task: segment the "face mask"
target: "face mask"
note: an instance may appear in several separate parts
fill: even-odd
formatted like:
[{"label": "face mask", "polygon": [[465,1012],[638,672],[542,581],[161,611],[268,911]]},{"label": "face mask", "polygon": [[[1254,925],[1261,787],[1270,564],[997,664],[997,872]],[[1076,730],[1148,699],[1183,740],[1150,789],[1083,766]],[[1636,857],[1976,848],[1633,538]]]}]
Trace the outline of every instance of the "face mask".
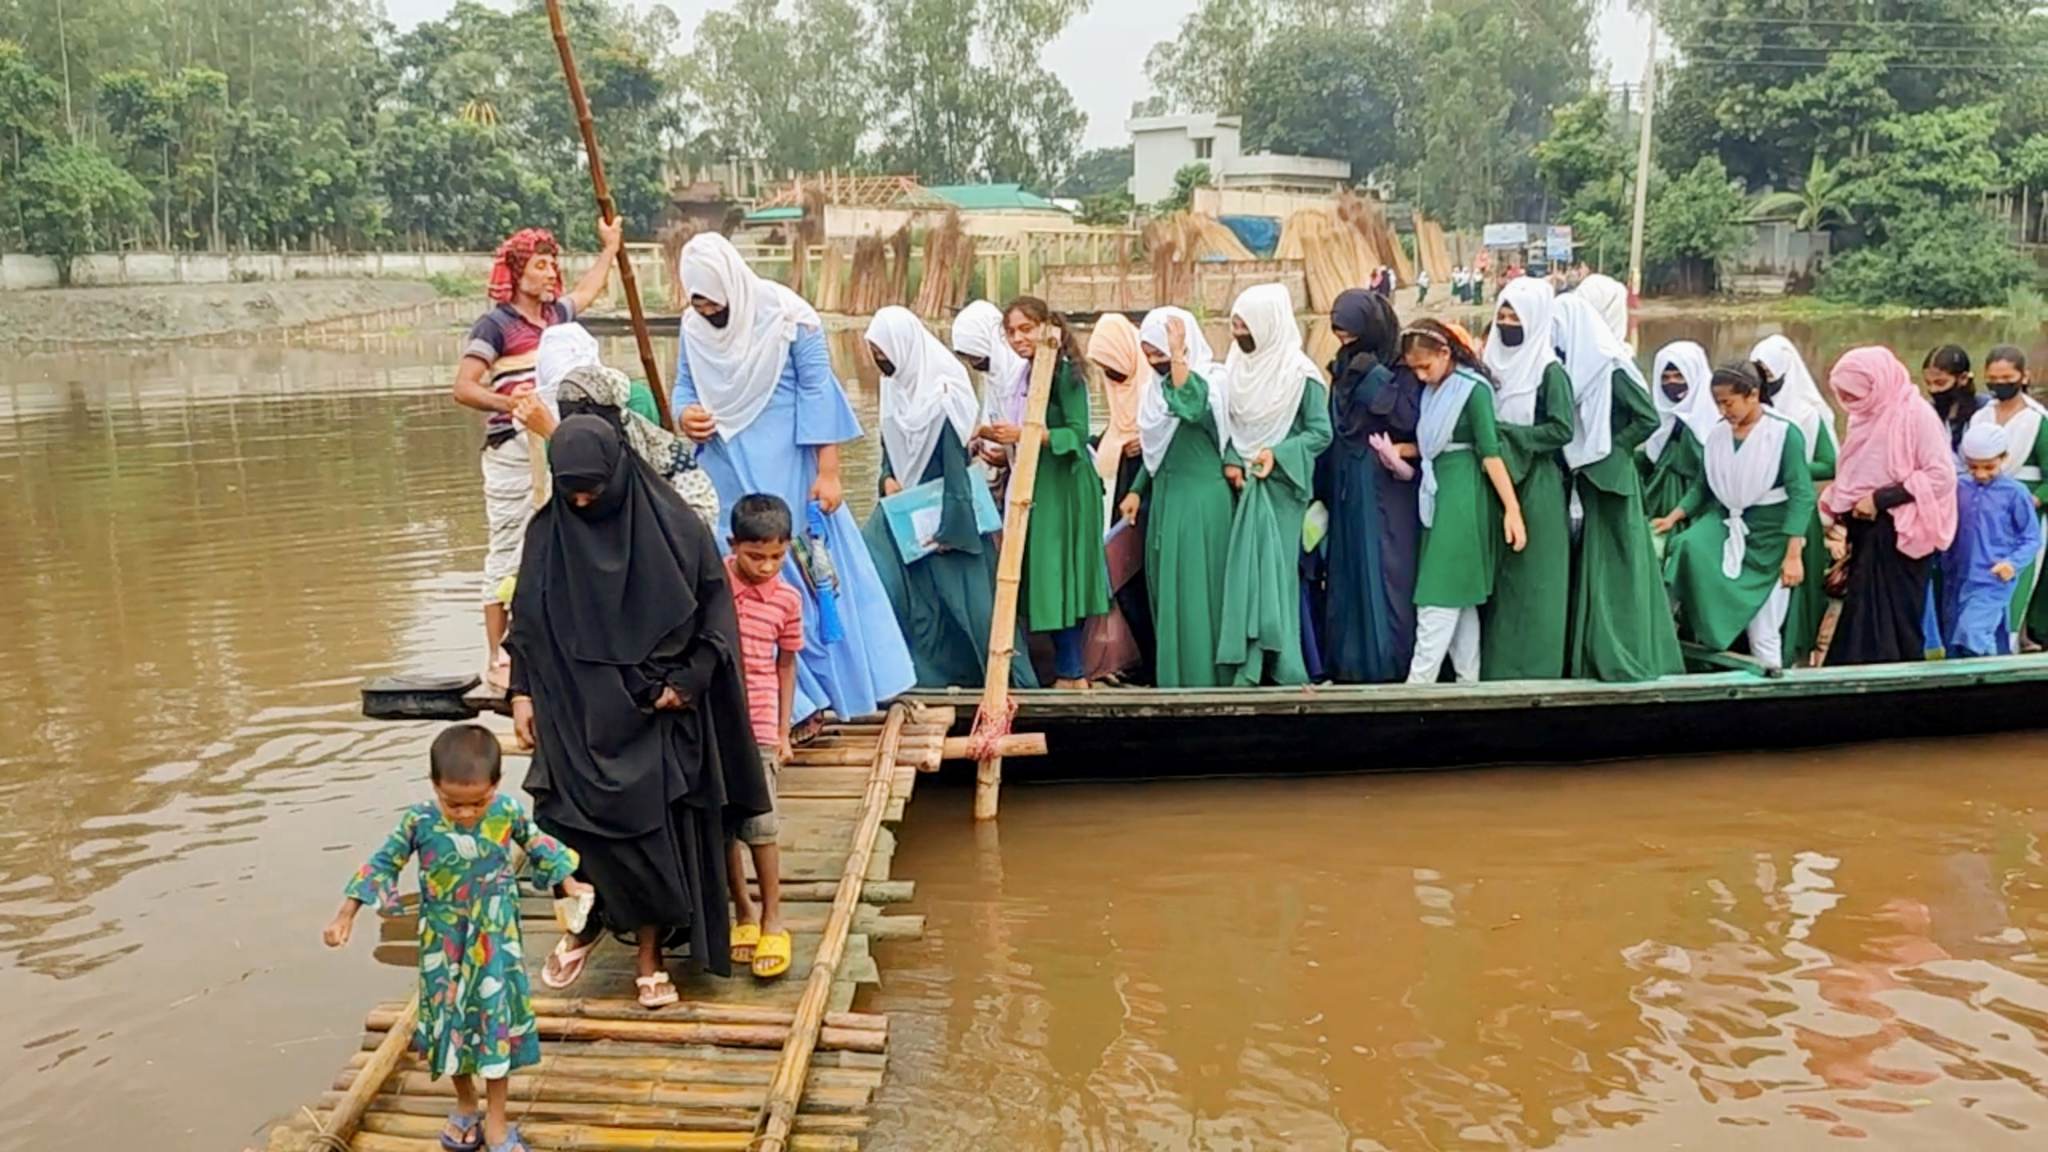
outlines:
[{"label": "face mask", "polygon": [[1763,395],[1766,402],[1774,402],[1779,393],[1782,389],[1784,382],[1783,378],[1773,379],[1766,377],[1763,383]]},{"label": "face mask", "polygon": [[1110,382],[1116,384],[1123,384],[1128,382],[1129,378],[1128,374],[1113,369],[1103,368],[1104,377]]},{"label": "face mask", "polygon": [[1169,361],[1153,361],[1147,360],[1148,365],[1153,372],[1162,377],[1169,377],[1171,366]]},{"label": "face mask", "polygon": [[729,306],[703,317],[714,327],[721,330],[727,327],[730,321],[731,315]]},{"label": "face mask", "polygon": [[2011,383],[1990,383],[1989,388],[1992,395],[1999,401],[2007,401],[2018,395],[2022,386],[2016,382]]},{"label": "face mask", "polygon": [[896,369],[893,363],[884,357],[876,356],[875,361],[879,373],[886,377],[894,377]]},{"label": "face mask", "polygon": [[1689,385],[1683,381],[1678,382],[1662,384],[1661,388],[1666,399],[1675,404],[1682,402],[1689,392]]},{"label": "face mask", "polygon": [[1931,394],[1931,400],[1940,415],[1945,419],[1951,416],[1955,409],[1960,398],[1960,389],[1951,388],[1945,391]]},{"label": "face mask", "polygon": [[1237,346],[1246,353],[1254,352],[1256,346],[1255,338],[1249,333],[1237,334],[1234,338]]},{"label": "face mask", "polygon": [[1496,327],[1503,345],[1512,348],[1521,346],[1525,338],[1525,330],[1520,324],[1512,325],[1501,324]]},{"label": "face mask", "polygon": [[985,356],[969,357],[966,362],[974,371],[985,373],[989,371],[991,366],[990,358]]}]

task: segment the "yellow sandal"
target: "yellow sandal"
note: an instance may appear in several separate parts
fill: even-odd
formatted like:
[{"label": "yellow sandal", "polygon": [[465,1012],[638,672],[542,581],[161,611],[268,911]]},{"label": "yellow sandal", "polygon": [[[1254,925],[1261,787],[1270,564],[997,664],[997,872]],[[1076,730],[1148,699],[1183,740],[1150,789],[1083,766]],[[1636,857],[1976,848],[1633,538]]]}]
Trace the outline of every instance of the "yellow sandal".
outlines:
[{"label": "yellow sandal", "polygon": [[730,935],[730,958],[733,964],[741,966],[750,966],[756,955],[756,949],[761,939],[760,925],[754,923],[733,925]]},{"label": "yellow sandal", "polygon": [[754,976],[763,979],[772,979],[780,977],[789,971],[792,963],[793,944],[790,933],[786,931],[761,934],[751,965]]}]

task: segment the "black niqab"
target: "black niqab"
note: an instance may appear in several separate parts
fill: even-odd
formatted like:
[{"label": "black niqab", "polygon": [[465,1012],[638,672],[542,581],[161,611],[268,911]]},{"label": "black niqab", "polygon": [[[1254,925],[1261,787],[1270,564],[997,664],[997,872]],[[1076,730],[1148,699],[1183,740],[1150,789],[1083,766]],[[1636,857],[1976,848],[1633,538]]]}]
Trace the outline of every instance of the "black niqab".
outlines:
[{"label": "black niqab", "polygon": [[[1341,347],[1331,367],[1333,430],[1337,438],[1363,448],[1367,437],[1380,431],[1392,434],[1396,440],[1411,440],[1419,413],[1419,385],[1399,359],[1399,319],[1386,297],[1354,288],[1339,295],[1332,308],[1332,326],[1352,337]],[[1393,381],[1373,381],[1376,368],[1397,378]]]}]

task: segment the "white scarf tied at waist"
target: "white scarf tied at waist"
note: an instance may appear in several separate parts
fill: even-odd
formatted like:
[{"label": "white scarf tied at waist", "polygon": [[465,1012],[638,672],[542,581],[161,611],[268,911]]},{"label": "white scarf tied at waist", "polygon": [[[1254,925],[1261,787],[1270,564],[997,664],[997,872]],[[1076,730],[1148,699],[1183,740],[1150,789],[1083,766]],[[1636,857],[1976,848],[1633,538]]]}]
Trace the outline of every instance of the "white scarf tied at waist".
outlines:
[{"label": "white scarf tied at waist", "polygon": [[1731,580],[1739,577],[1746,557],[1749,528],[1743,516],[1749,508],[1783,504],[1788,494],[1777,482],[1788,421],[1775,413],[1767,413],[1753,427],[1738,453],[1731,426],[1724,420],[1711,429],[1705,445],[1705,470],[1710,489],[1727,510],[1726,525],[1727,533],[1722,556],[1722,575]]},{"label": "white scarf tied at waist", "polygon": [[1478,380],[1467,371],[1456,369],[1440,384],[1425,389],[1421,401],[1417,435],[1421,474],[1418,498],[1419,519],[1424,528],[1433,526],[1438,488],[1435,460],[1442,453],[1453,448],[1452,437],[1455,426]]}]

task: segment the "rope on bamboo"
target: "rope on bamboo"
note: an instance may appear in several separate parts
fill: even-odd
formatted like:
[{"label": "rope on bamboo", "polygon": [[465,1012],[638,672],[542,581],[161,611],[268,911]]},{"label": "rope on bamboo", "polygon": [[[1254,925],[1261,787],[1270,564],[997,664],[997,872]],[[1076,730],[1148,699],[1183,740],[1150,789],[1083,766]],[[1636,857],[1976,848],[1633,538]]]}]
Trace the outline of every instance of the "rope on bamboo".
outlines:
[{"label": "rope on bamboo", "polygon": [[1019,703],[1015,697],[1005,699],[1000,718],[990,712],[985,701],[977,710],[975,721],[968,737],[970,751],[967,758],[979,761],[991,760],[1000,756],[1004,738],[1011,734]]}]

